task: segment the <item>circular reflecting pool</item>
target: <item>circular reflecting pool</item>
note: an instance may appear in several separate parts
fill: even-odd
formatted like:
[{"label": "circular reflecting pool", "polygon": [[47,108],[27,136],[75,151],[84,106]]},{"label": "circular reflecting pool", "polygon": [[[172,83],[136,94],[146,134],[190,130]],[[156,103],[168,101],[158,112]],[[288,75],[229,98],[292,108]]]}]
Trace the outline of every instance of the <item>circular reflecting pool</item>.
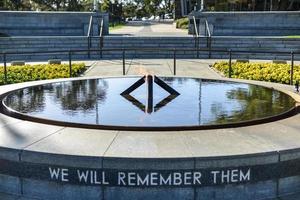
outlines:
[{"label": "circular reflecting pool", "polygon": [[2,100],[2,108],[3,112],[18,118],[53,124],[79,127],[128,130],[178,130],[220,128],[260,123],[280,117],[291,113],[295,106],[295,102],[290,96],[278,91],[260,86],[242,83],[219,81],[191,78],[169,77],[160,77],[159,80],[179,93],[174,93],[153,80],[151,84],[146,80],[133,90],[125,94],[124,93],[141,79],[141,77],[127,77],[125,78],[107,78],[79,80],[53,83],[29,87],[9,92]]}]

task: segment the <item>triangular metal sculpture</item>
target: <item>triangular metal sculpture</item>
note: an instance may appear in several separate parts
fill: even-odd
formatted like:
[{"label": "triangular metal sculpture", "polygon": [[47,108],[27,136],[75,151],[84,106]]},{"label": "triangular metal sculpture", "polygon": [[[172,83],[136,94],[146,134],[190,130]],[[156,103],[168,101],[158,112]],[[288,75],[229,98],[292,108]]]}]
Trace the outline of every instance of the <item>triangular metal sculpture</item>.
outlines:
[{"label": "triangular metal sculpture", "polygon": [[[169,103],[179,95],[181,94],[177,92],[177,91],[168,85],[163,81],[156,76],[149,75],[145,76],[144,76],[133,84],[127,89],[121,93],[122,96],[129,101],[134,105],[144,112],[150,113],[158,111],[161,108],[165,106]],[[145,83],[147,83],[148,88],[147,89],[147,104],[146,106],[129,94]],[[154,82],[158,85],[163,89],[169,93],[170,95],[158,103],[153,107],[153,83]],[[153,81],[153,77],[154,77],[154,81]]]}]

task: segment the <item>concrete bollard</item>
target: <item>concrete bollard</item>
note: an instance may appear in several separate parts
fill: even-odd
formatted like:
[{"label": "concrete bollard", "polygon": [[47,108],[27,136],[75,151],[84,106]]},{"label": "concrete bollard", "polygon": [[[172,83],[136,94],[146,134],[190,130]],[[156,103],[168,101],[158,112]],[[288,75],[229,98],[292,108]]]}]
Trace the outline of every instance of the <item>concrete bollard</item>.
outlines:
[{"label": "concrete bollard", "polygon": [[48,64],[61,64],[61,60],[59,59],[50,59],[49,61],[48,59]]},{"label": "concrete bollard", "polygon": [[11,66],[21,66],[25,65],[25,61],[11,61]]}]

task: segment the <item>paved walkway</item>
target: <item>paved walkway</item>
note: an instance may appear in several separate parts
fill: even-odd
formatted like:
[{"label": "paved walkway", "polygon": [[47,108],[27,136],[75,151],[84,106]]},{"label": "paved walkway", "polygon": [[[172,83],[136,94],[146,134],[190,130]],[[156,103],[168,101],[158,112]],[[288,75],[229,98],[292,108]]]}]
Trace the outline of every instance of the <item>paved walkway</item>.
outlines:
[{"label": "paved walkway", "polygon": [[[133,60],[127,60],[125,69],[126,75],[136,75],[151,74],[169,76],[173,75],[174,71],[174,66],[173,59],[135,59]],[[176,75],[181,76],[193,76],[205,78],[218,78],[221,76],[208,66],[214,62],[214,60],[184,59],[176,60]],[[92,66],[84,75],[88,77],[91,76],[121,76],[123,72],[122,60],[104,60],[95,62]]]},{"label": "paved walkway", "polygon": [[[152,74],[166,76],[172,76],[174,73],[174,63],[173,59],[128,59],[125,63],[125,75],[133,75]],[[187,76],[205,78],[220,78],[221,76],[213,70],[210,66],[217,62],[224,61],[228,60],[214,59],[176,59],[176,76]],[[123,73],[123,64],[122,60],[103,60],[99,61],[95,61],[87,63],[90,68],[85,72],[84,76],[90,77],[91,76],[121,76]],[[271,62],[273,61],[267,60],[252,60],[249,62]],[[294,65],[298,65],[300,64],[297,60]]]},{"label": "paved walkway", "polygon": [[166,23],[160,22],[153,22],[145,21],[147,22],[139,21],[128,22],[124,27],[118,29],[114,29],[110,30],[110,35],[113,36],[165,36],[189,36],[187,30],[178,29],[177,30],[175,26],[176,25],[171,22],[164,22]]}]

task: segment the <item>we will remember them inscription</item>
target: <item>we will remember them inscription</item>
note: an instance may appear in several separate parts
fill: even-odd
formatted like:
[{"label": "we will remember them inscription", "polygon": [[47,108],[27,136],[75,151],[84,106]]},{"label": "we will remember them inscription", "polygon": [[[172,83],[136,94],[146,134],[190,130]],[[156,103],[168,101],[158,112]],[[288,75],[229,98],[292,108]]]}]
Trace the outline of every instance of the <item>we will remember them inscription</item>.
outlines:
[{"label": "we will remember them inscription", "polygon": [[144,171],[140,170],[134,171],[110,170],[73,169],[63,168],[57,168],[49,167],[49,176],[52,181],[65,182],[69,182],[87,185],[127,186],[132,187],[136,187],[175,186],[190,186],[213,185],[223,184],[240,183],[249,182],[251,179],[251,168],[243,169],[210,170],[196,171],[192,170],[180,171],[170,171],[166,170],[160,171]]}]

